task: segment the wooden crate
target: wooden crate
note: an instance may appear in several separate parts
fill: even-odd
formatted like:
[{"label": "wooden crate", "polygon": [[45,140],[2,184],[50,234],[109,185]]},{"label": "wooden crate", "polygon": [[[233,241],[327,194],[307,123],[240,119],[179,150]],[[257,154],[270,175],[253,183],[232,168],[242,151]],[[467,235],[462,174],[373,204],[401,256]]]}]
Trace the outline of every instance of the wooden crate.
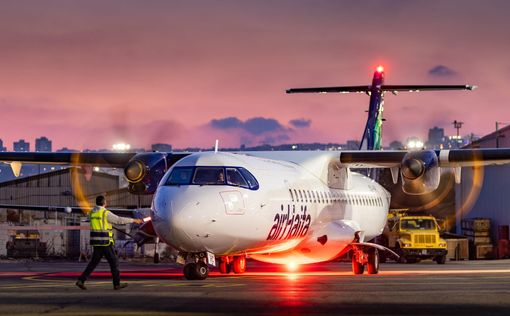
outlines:
[{"label": "wooden crate", "polygon": [[476,231],[464,229],[462,231],[462,235],[470,237],[489,237],[490,235],[490,231]]},{"label": "wooden crate", "polygon": [[475,259],[494,259],[495,257],[495,250],[494,246],[490,245],[477,245],[474,247],[476,247],[475,251],[476,251],[475,255]]},{"label": "wooden crate", "polygon": [[468,240],[476,245],[484,245],[491,244],[491,238],[489,237],[475,237],[467,236]]},{"label": "wooden crate", "polygon": [[473,218],[469,219],[463,219],[461,222],[461,227],[463,230],[480,231],[489,231],[490,229],[490,219],[484,218]]},{"label": "wooden crate", "polygon": [[448,250],[446,258],[452,260],[462,260],[469,259],[469,247],[468,240],[464,238],[460,238],[456,239],[444,239],[447,243],[447,248]]}]

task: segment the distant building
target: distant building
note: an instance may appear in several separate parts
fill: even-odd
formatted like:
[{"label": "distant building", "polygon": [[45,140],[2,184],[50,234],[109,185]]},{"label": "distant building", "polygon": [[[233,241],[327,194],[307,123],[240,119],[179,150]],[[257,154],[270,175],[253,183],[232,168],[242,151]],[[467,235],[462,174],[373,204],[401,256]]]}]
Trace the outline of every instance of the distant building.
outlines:
[{"label": "distant building", "polygon": [[429,149],[440,149],[444,143],[445,140],[444,129],[436,126],[432,128],[430,128],[428,134],[428,138],[426,146]]},{"label": "distant building", "polygon": [[6,147],[3,146],[3,141],[4,140],[0,139],[0,152],[2,152],[6,151]]},{"label": "distant building", "polygon": [[168,144],[160,143],[156,143],[158,144],[153,144],[151,145],[151,149],[152,151],[161,152],[171,152],[172,150],[172,145]]},{"label": "distant building", "polygon": [[351,150],[358,150],[360,147],[360,142],[356,140],[348,140],[346,143],[346,148],[344,149]]},{"label": "distant building", "polygon": [[400,150],[404,149],[404,145],[399,141],[392,141],[389,145],[389,149],[392,150]]},{"label": "distant building", "polygon": [[24,139],[20,139],[19,141],[13,143],[13,150],[16,152],[29,152],[30,150],[30,143],[27,142],[26,143]]},{"label": "distant building", "polygon": [[44,137],[37,138],[35,141],[35,151],[38,152],[51,152],[52,150],[52,141],[47,138],[43,136]]}]

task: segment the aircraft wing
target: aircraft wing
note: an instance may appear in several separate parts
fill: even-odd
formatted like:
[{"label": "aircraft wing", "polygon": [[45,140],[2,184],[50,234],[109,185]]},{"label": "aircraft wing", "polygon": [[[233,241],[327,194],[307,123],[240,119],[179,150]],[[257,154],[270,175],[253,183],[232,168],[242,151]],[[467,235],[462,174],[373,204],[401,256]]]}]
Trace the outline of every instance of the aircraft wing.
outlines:
[{"label": "aircraft wing", "polygon": [[[457,167],[478,166],[510,164],[510,148],[491,148],[489,149],[468,149],[440,150],[434,151],[437,156],[440,167]],[[341,165],[353,168],[388,168],[399,167],[408,151],[344,151],[340,153],[340,161]]]},{"label": "aircraft wing", "polygon": [[292,88],[285,91],[289,94],[296,93],[367,93],[371,91],[371,86],[339,86],[337,87],[327,87],[305,88]]},{"label": "aircraft wing", "polygon": [[0,152],[0,162],[20,162],[30,164],[57,164],[61,165],[65,164],[84,165],[90,165],[106,167],[124,167],[136,153],[66,153],[56,153],[34,152]]},{"label": "aircraft wing", "polygon": [[400,92],[398,91],[407,92],[432,91],[449,90],[473,90],[477,88],[477,86],[471,85],[383,85],[380,87],[381,91]]},{"label": "aircraft wing", "polygon": [[[63,213],[69,213],[69,209],[72,213],[80,214],[82,215],[88,213],[93,207],[81,207],[75,206],[71,207],[57,206],[50,206],[28,205],[1,204],[0,204],[0,209],[17,209],[33,211],[41,211]],[[117,215],[126,217],[141,218],[142,215],[148,215],[150,212],[150,208],[129,209],[121,208],[112,208],[108,207],[107,209]]]}]

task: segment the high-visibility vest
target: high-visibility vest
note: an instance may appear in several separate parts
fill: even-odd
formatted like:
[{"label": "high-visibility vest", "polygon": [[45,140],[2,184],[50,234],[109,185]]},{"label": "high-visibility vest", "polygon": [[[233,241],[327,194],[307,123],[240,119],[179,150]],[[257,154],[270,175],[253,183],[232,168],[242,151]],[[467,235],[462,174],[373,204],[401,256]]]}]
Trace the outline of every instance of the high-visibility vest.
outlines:
[{"label": "high-visibility vest", "polygon": [[114,243],[112,226],[107,219],[107,215],[109,211],[104,208],[100,208],[100,209],[93,211],[89,214],[90,224],[90,244],[93,246],[106,246],[113,245]]}]

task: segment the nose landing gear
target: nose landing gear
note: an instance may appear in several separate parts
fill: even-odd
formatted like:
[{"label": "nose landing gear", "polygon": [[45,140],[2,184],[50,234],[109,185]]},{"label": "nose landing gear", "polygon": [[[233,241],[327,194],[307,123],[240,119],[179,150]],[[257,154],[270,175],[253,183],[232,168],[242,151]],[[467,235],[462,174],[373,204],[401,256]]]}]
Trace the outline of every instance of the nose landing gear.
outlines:
[{"label": "nose landing gear", "polygon": [[189,280],[203,280],[207,278],[208,277],[209,269],[206,263],[202,261],[195,262],[197,263],[192,262],[188,263],[185,265],[183,270],[185,278]]},{"label": "nose landing gear", "polygon": [[[209,273],[209,269],[208,264],[215,265],[214,259],[214,255],[204,252],[199,253],[179,253],[177,259],[177,263],[184,264],[183,273],[185,278],[189,280],[203,280],[207,278]],[[211,259],[209,255],[213,256]]]}]

